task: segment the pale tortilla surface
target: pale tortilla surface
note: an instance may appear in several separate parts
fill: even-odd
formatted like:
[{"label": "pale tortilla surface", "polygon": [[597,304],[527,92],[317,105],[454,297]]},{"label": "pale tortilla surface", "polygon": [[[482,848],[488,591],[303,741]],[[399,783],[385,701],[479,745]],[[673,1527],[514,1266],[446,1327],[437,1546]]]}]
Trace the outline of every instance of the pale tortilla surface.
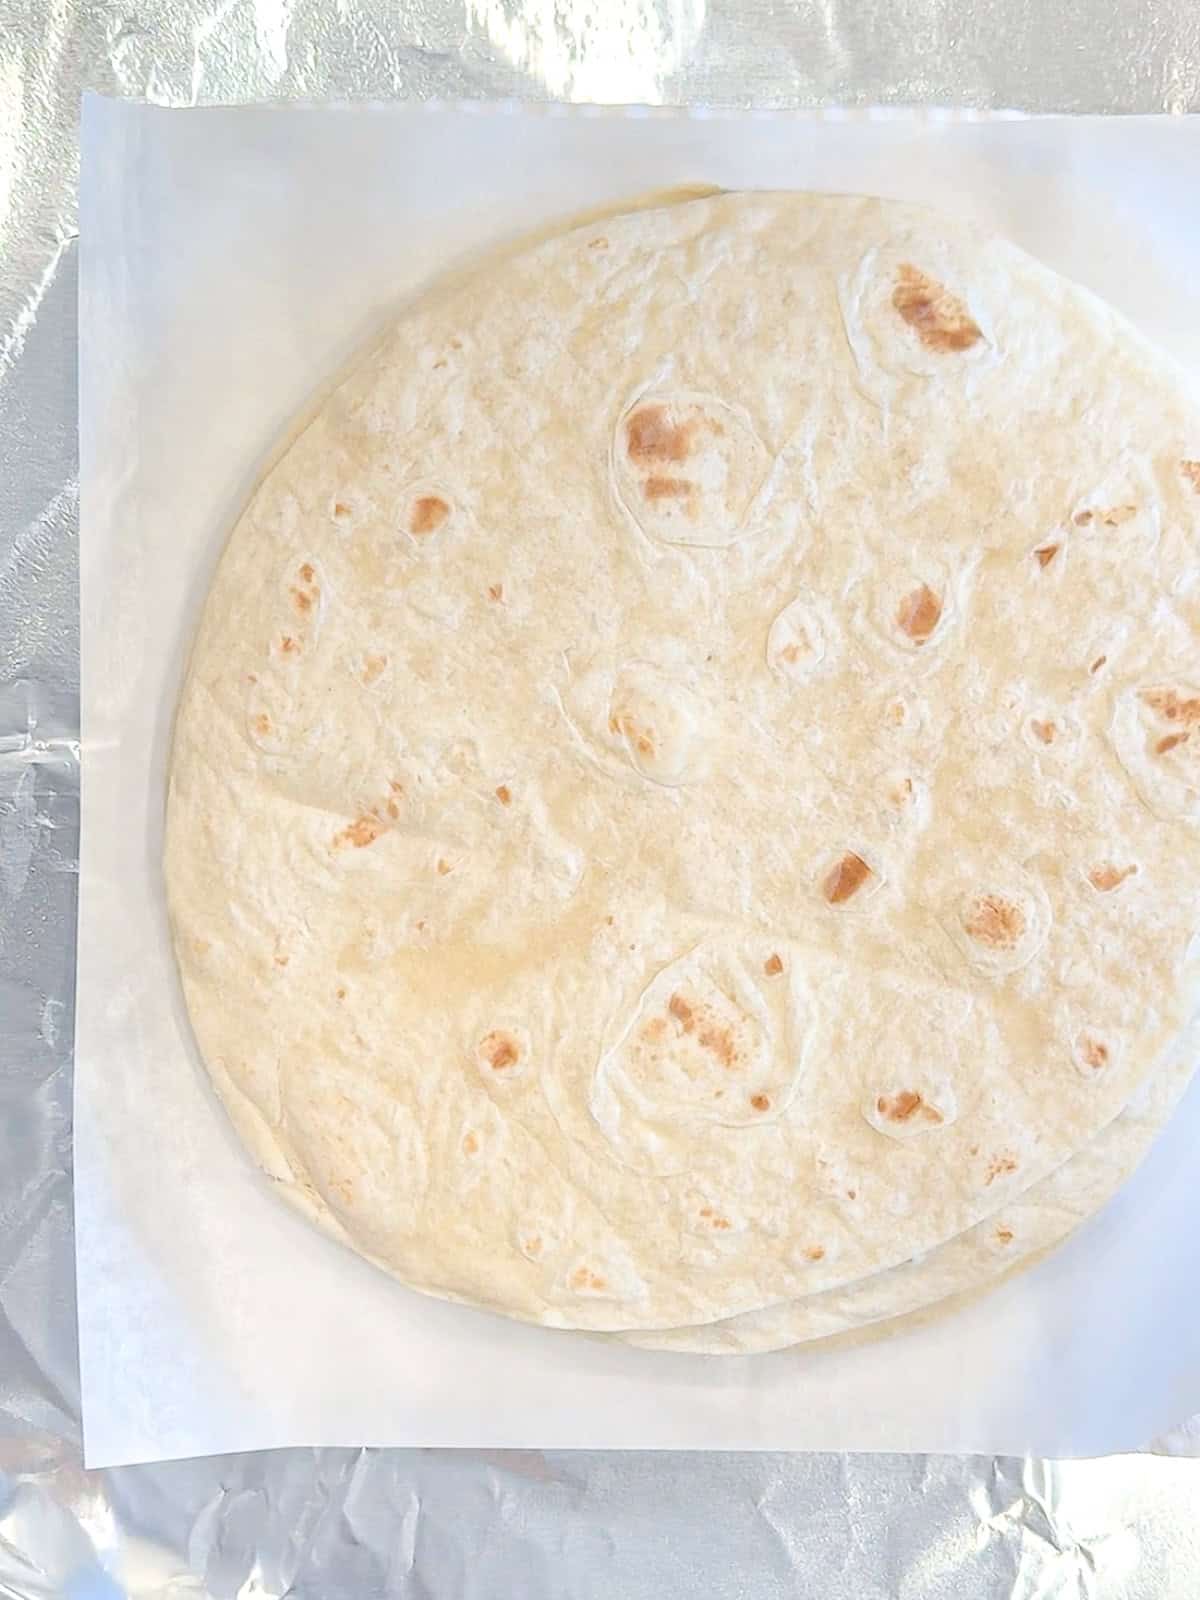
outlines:
[{"label": "pale tortilla surface", "polygon": [[1161,1060],[1194,1008],[1200,747],[1199,416],[1182,378],[1111,311],[1011,246],[950,219],[879,200],[768,194],[722,196],[608,219],[511,255],[413,305],[268,473],[233,532],[207,602],[177,718],[167,814],[166,878],[184,988],[200,1051],[245,1140],[297,1205],[410,1285],[556,1326],[647,1331],[709,1322],[847,1286],[920,1256],[1005,1210],[1107,1128]]}]

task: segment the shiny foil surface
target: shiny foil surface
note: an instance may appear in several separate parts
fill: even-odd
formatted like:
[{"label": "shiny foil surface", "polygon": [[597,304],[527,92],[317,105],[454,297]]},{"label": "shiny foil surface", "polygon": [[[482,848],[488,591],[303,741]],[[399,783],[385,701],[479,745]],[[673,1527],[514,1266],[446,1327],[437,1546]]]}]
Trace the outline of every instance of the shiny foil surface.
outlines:
[{"label": "shiny foil surface", "polygon": [[295,98],[496,97],[785,107],[925,103],[1048,111],[1183,112],[1200,108],[1200,11],[1192,0],[744,0],[142,0],[0,0],[0,1597],[293,1596],[318,1600],[506,1596],[820,1595],[823,1600],[932,1600],[969,1595],[1031,1600],[1167,1600],[1200,1594],[1200,1461],[1200,1431],[1184,1426],[1147,1456],[1062,1464],[972,1458],[299,1451],[85,1473],[80,1465],[71,1218],[71,1065],[78,790],[75,372],[78,107],[85,88],[177,105]]}]

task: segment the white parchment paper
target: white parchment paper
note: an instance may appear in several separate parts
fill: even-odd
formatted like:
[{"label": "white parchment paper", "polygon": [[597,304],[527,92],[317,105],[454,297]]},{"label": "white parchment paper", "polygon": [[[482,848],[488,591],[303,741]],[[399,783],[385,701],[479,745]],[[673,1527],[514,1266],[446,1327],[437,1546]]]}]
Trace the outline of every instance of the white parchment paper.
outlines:
[{"label": "white parchment paper", "polygon": [[668,1357],[529,1328],[411,1294],[309,1228],[249,1167],[209,1089],[186,1023],[170,952],[159,867],[168,733],[189,638],[223,539],[274,444],[387,312],[440,270],[491,244],[651,190],[689,184],[876,192],[971,213],[1105,296],[1200,374],[1200,124],[1180,119],[973,120],[932,117],[744,117],[494,108],[165,110],[90,98],[85,104],[80,308],[83,686],[83,806],[75,1088],[76,1229],[84,1423],[89,1466],[296,1444],[860,1449],[1088,1454],[1136,1447],[1200,1407],[1200,1229],[1194,1228],[1200,1084],[1120,1197],[1052,1259],[955,1315],[880,1343],[741,1359]]}]

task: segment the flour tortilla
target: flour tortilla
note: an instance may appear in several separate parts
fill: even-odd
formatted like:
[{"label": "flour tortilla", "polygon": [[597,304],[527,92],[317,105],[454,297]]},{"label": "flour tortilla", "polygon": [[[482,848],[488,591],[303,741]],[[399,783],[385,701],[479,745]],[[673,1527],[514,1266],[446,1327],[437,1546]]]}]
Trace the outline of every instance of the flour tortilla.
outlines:
[{"label": "flour tortilla", "polygon": [[643,1348],[709,1355],[746,1355],[779,1350],[864,1329],[889,1332],[896,1323],[907,1326],[918,1313],[953,1309],[994,1281],[1005,1280],[1040,1261],[1110,1200],[1147,1153],[1175,1109],[1194,1071],[1198,1041],[1195,1028],[1189,1030],[1187,1047],[1147,1080],[1128,1108],[1064,1165],[1019,1196],[1013,1204],[923,1256],[852,1285],[703,1326],[605,1335]]},{"label": "flour tortilla", "polygon": [[269,472],[233,533],[205,609],[177,719],[167,814],[166,880],[185,994],[202,1055],[244,1139],[283,1191],[338,1236],[415,1287],[559,1327],[641,1330],[706,1323],[852,1284],[925,1253],[1007,1207],[1106,1128],[1161,1059],[1194,1008],[1200,730],[1196,540],[1200,506],[1200,416],[1180,376],[1109,310],[1013,248],[951,220],[887,202],[814,196],[730,195],[607,220],[519,253],[413,307]]}]

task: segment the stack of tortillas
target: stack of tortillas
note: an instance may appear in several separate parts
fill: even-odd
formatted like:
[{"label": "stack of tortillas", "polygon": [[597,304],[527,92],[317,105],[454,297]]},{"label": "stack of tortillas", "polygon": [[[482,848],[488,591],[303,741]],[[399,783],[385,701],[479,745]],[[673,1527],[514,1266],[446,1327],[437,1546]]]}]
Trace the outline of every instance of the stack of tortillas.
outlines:
[{"label": "stack of tortillas", "polygon": [[1181,1041],[1195,1005],[1200,800],[1200,416],[1180,375],[1109,309],[1006,243],[901,204],[834,197],[737,193],[615,216],[495,260],[420,300],[323,407],[265,479],[235,529],[209,597],[177,719],[168,811],[167,881],[186,998],[204,1059],[241,1135],[285,1195],[408,1285],[556,1327],[611,1331],[663,1349],[757,1351],[878,1322],[980,1287],[1057,1242],[1109,1197],[1169,1114],[1193,1064]]}]

